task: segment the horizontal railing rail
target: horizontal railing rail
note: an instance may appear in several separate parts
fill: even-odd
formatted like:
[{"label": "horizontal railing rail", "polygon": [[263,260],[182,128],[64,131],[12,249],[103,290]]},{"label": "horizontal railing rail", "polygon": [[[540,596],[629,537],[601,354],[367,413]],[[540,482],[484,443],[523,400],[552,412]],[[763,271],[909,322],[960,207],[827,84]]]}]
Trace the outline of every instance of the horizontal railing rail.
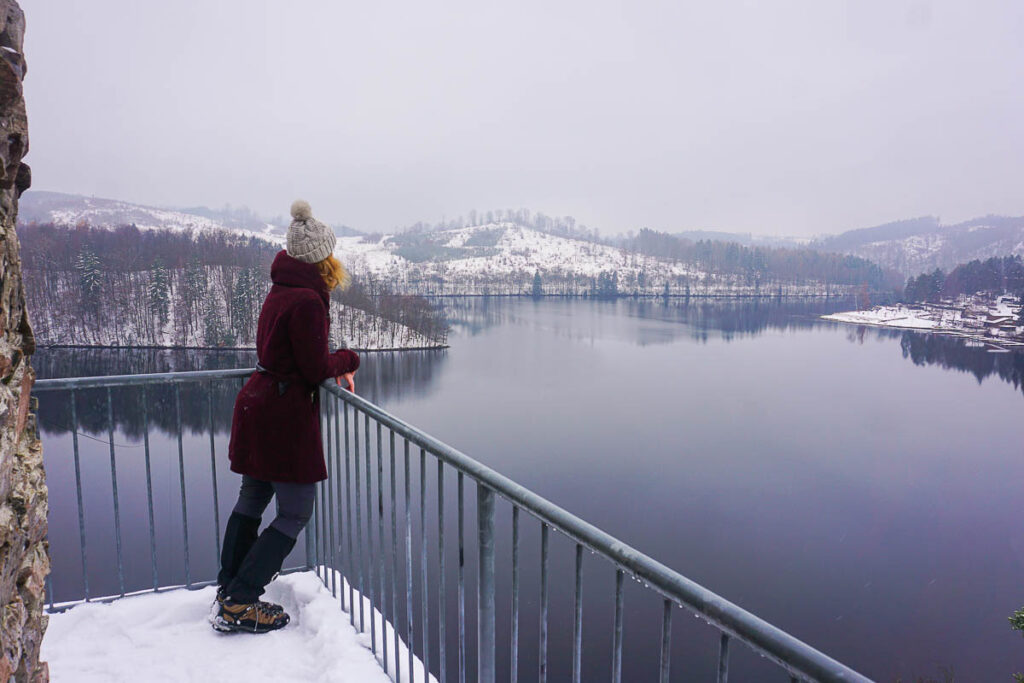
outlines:
[{"label": "horizontal railing rail", "polygon": [[32,389],[33,393],[63,390],[149,385],[167,383],[218,380],[247,377],[255,372],[252,368],[246,369],[237,369],[193,371],[181,371],[160,373],[115,375],[83,377],[42,379],[36,381]]},{"label": "horizontal railing rail", "polygon": [[[661,637],[656,655],[658,679],[670,680],[673,608],[678,605],[700,617],[718,631],[717,681],[727,682],[736,640],[785,670],[793,681],[869,681],[864,676],[454,448],[329,380],[322,384],[320,407],[328,479],[318,485],[314,515],[306,531],[306,567],[315,568],[358,630],[369,631],[371,648],[395,681],[464,681],[471,675],[486,683],[496,680],[499,654],[509,662],[506,678],[515,683],[521,678],[522,512],[540,522],[539,589],[535,678],[547,681],[552,657],[571,656],[572,681],[581,681],[583,673],[584,549],[606,561],[614,570],[614,619],[607,665],[614,683],[632,679],[623,652],[625,637],[625,577],[636,579],[660,600]],[[182,425],[181,384],[203,382],[208,402],[210,470],[212,478],[214,541],[220,542],[212,383],[249,377],[249,369],[39,380],[34,392],[69,392],[84,598],[90,597],[75,396],[80,392],[106,388],[106,417],[120,596],[126,593],[123,567],[112,389],[138,387],[141,391],[152,575],[152,591],[179,584],[158,579],[146,386],[173,384],[174,417],[170,423],[176,435],[186,587],[209,585],[211,576],[194,581],[189,564],[189,520]],[[575,551],[571,647],[550,651],[551,529],[571,540]],[[508,566],[497,564],[497,504],[499,500],[511,507],[511,578],[505,582]],[[499,588],[510,582],[511,590],[499,603],[510,610],[508,639],[498,643],[496,624]],[[467,636],[467,583],[476,590],[476,639]],[[467,534],[466,479],[475,487],[475,531]],[[457,520],[455,577],[450,576],[451,526]],[[435,459],[436,481],[428,488],[427,453]],[[456,477],[456,495],[445,494],[446,478]],[[427,514],[429,494],[436,496],[436,513]],[[411,447],[419,448],[418,476],[413,465]],[[450,610],[457,614],[458,625],[448,624]],[[449,578],[455,581],[455,595],[449,594]],[[456,518],[445,517],[454,502]],[[466,572],[473,559],[476,572]]]}]

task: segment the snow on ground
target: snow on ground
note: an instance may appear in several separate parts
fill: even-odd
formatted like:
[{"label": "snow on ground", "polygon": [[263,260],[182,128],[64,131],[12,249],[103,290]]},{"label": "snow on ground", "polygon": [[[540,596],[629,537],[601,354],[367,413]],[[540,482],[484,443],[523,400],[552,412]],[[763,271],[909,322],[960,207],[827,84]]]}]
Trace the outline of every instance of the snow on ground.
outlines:
[{"label": "snow on ground", "polygon": [[921,311],[908,309],[900,306],[892,306],[888,307],[877,307],[870,310],[843,312],[822,316],[823,319],[856,324],[867,324],[909,329],[934,329],[940,325],[937,321],[920,317]]},{"label": "snow on ground", "polygon": [[812,281],[798,283],[754,282],[742,274],[705,272],[693,264],[631,252],[617,247],[543,232],[504,221],[475,226],[414,234],[339,237],[335,253],[356,276],[372,276],[386,281],[398,291],[438,295],[520,295],[531,291],[535,272],[541,275],[543,291],[548,294],[577,295],[591,291],[601,273],[615,274],[619,291],[649,296],[661,294],[666,283],[675,295],[692,292],[694,296],[810,296],[834,295],[853,288]]},{"label": "snow on ground", "polygon": [[[54,683],[80,683],[220,681],[245,681],[385,683],[389,681],[370,649],[370,634],[357,634],[334,597],[313,572],[303,572],[280,577],[269,586],[265,598],[283,605],[293,619],[286,628],[266,634],[218,633],[207,622],[216,591],[213,586],[196,591],[180,589],[123,598],[107,604],[81,604],[63,613],[51,615],[40,658],[48,662]],[[377,615],[378,648],[380,652],[380,619]],[[404,643],[399,652],[405,657]]]},{"label": "snow on ground", "polygon": [[83,222],[93,227],[112,228],[132,224],[141,230],[169,230],[177,232],[189,230],[195,233],[215,233],[223,231],[254,237],[258,237],[283,246],[284,236],[274,233],[280,229],[270,224],[250,230],[228,225],[224,221],[184,211],[146,206],[118,200],[88,197],[43,191],[30,191],[22,200],[23,214],[30,220],[73,226]]},{"label": "snow on ground", "polygon": [[820,316],[824,319],[844,323],[926,331],[941,334],[953,335],[993,345],[1024,346],[1024,326],[1011,322],[1005,327],[1001,321],[996,328],[990,325],[992,317],[1007,317],[1015,321],[1021,309],[1012,297],[999,297],[996,302],[975,297],[961,297],[958,301],[946,300],[939,304],[923,304],[910,307],[899,305],[877,306],[869,310],[843,312]]},{"label": "snow on ground", "polygon": [[408,263],[405,259],[391,253],[385,245],[386,236],[377,241],[361,236],[344,236],[338,238],[334,253],[352,272],[358,275],[366,273],[381,274],[396,268],[405,268]]},{"label": "snow on ground", "polygon": [[[604,271],[644,270],[665,275],[688,275],[696,277],[703,274],[682,264],[672,264],[652,257],[630,253],[618,248],[549,234],[510,223],[493,223],[484,225],[436,232],[424,236],[449,249],[464,249],[465,253],[451,255],[445,259],[419,265],[432,274],[440,268],[448,275],[482,274],[503,275],[526,271],[531,273],[538,268],[571,272],[593,277]],[[358,273],[368,272],[377,275],[387,275],[396,267],[408,269],[411,263],[394,252],[400,247],[394,235],[386,235],[378,240],[367,241],[362,237],[339,237],[336,253]],[[466,246],[468,240],[482,232],[501,233],[491,251],[478,255]]]}]

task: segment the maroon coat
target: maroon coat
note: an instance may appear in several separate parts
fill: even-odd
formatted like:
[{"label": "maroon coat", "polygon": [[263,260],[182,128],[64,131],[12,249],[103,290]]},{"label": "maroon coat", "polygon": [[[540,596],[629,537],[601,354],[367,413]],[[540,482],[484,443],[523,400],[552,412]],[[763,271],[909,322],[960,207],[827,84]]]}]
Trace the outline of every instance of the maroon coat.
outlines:
[{"label": "maroon coat", "polygon": [[235,401],[229,450],[232,471],[267,481],[313,483],[327,478],[321,439],[317,385],[325,379],[356,370],[360,364],[358,354],[346,349],[328,353],[329,310],[327,289],[315,265],[299,261],[280,251],[271,267],[272,286],[260,312],[256,341],[259,363],[270,372],[252,374]]}]

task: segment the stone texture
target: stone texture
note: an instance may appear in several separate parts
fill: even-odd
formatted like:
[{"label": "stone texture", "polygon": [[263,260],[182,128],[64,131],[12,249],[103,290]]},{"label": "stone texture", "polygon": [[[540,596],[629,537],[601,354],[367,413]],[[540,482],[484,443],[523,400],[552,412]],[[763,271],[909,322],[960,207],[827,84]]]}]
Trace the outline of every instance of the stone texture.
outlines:
[{"label": "stone texture", "polygon": [[0,658],[0,681],[8,681],[14,672],[14,668],[10,659],[4,652]]},{"label": "stone texture", "polygon": [[46,538],[48,501],[41,446],[35,435],[31,390],[35,377],[29,360],[36,346],[25,302],[18,242],[15,228],[19,196],[31,184],[31,169],[21,161],[30,146],[22,84],[27,70],[23,50],[25,16],[15,0],[0,0],[0,682],[43,683],[49,680],[48,666],[37,659],[48,620],[44,610],[45,582],[50,567]]}]

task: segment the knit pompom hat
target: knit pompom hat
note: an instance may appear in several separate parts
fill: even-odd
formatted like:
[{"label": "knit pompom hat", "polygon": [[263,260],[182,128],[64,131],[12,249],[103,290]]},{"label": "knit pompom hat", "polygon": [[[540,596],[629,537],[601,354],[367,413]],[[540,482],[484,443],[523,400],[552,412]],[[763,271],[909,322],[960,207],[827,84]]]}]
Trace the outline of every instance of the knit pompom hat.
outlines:
[{"label": "knit pompom hat", "polygon": [[286,250],[289,255],[300,261],[308,263],[317,263],[325,259],[333,253],[337,240],[335,234],[328,226],[314,218],[309,203],[301,199],[293,202],[290,213],[293,219],[287,231]]}]

